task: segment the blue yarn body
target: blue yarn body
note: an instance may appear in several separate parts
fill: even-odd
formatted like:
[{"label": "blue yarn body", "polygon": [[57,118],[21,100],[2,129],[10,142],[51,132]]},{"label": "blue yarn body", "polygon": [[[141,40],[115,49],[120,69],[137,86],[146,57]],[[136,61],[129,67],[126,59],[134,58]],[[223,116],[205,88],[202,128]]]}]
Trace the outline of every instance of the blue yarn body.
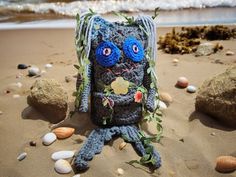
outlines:
[{"label": "blue yarn body", "polygon": [[[89,55],[90,64],[87,67],[88,84],[84,88],[81,98],[81,103],[78,109],[81,112],[88,112],[89,98],[91,94],[91,118],[94,124],[98,125],[100,127],[94,130],[93,130],[75,158],[75,166],[77,170],[84,170],[88,168],[88,161],[92,160],[93,156],[101,152],[104,144],[112,139],[112,137],[117,136],[126,137],[125,140],[133,145],[139,155],[143,157],[146,153],[145,151],[146,145],[139,139],[139,129],[135,126],[142,118],[142,104],[134,101],[134,96],[137,91],[137,88],[129,88],[128,94],[117,95],[113,93],[109,94],[104,93],[105,88],[110,85],[117,77],[121,77],[125,80],[136,85],[138,87],[144,86],[148,92],[145,106],[149,111],[153,112],[155,108],[155,102],[156,88],[149,88],[152,82],[150,74],[146,73],[149,66],[145,53],[147,50],[147,36],[138,26],[143,24],[139,21],[137,21],[137,25],[126,25],[122,23],[110,23],[100,17],[96,17],[94,20],[94,27],[92,28],[91,39],[91,49]],[[154,165],[150,163],[150,167],[157,168],[161,167],[161,159],[159,153],[153,149],[153,157],[156,163]],[[104,106],[103,103],[104,98],[111,100],[114,102],[112,117],[110,109]],[[104,118],[111,116],[112,118],[106,122],[106,125],[103,124]],[[78,76],[76,87],[79,88],[80,80]]]}]

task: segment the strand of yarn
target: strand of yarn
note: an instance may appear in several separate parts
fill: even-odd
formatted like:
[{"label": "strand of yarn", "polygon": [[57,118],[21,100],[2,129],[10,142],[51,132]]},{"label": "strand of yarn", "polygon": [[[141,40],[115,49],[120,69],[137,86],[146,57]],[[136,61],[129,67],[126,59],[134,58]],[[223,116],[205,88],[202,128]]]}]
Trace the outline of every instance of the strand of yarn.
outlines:
[{"label": "strand of yarn", "polygon": [[[141,20],[147,33],[148,33],[148,46],[147,48],[151,49],[151,59],[155,61],[156,59],[156,51],[157,47],[156,42],[156,25],[154,21],[151,17],[143,15],[139,15],[141,16],[138,16],[137,20]],[[157,79],[156,72],[153,73],[156,79]],[[154,70],[155,72],[155,68],[154,66]]]}]

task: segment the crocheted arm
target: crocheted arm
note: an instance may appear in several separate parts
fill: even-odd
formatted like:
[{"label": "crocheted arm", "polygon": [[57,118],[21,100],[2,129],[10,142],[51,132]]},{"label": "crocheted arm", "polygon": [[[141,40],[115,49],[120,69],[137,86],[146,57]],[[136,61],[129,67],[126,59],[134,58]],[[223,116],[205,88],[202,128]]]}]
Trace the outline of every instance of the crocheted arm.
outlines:
[{"label": "crocheted arm", "polygon": [[149,68],[149,64],[147,62],[145,69],[144,79],[143,84],[144,86],[147,90],[148,91],[146,103],[146,107],[149,111],[153,112],[155,108],[155,101],[156,89],[154,88],[150,88],[150,84],[152,83],[151,75],[147,73],[147,69]]},{"label": "crocheted arm", "polygon": [[79,108],[79,112],[86,112],[88,111],[89,103],[89,97],[91,89],[91,64],[88,65],[87,75],[88,79],[88,83],[85,86],[83,91],[81,95],[81,99]]}]

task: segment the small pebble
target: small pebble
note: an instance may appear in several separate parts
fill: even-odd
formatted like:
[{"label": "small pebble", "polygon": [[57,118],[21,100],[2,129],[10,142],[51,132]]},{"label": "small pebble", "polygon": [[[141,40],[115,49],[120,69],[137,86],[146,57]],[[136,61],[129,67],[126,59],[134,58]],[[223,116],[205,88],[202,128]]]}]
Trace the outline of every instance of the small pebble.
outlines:
[{"label": "small pebble", "polygon": [[179,61],[179,60],[175,58],[171,61],[174,63],[178,63]]},{"label": "small pebble", "polygon": [[117,171],[118,176],[119,175],[123,175],[124,174],[124,170],[122,168],[118,168]]},{"label": "small pebble", "polygon": [[168,104],[172,102],[173,100],[169,93],[165,92],[160,92],[159,95],[160,100],[161,100],[166,103]]},{"label": "small pebble", "polygon": [[4,112],[0,111],[0,115],[4,114],[2,113]]},{"label": "small pebble", "polygon": [[127,143],[123,141],[119,146],[119,149],[122,150],[124,149],[127,144]]},{"label": "small pebble", "polygon": [[36,142],[34,141],[30,141],[29,144],[31,146],[36,146]]},{"label": "small pebble", "polygon": [[72,177],[80,177],[80,174],[77,174]]},{"label": "small pebble", "polygon": [[235,54],[233,51],[229,51],[229,49],[226,53],[227,56],[231,56]]},{"label": "small pebble", "polygon": [[5,93],[8,94],[10,93],[10,90],[5,90]]},{"label": "small pebble", "polygon": [[191,85],[190,84],[187,88],[187,92],[191,93],[195,93],[197,89],[195,86]]},{"label": "small pebble", "polygon": [[184,142],[184,139],[182,138],[180,139],[179,140],[179,141]]},{"label": "small pebble", "polygon": [[17,68],[20,69],[27,69],[29,67],[25,64],[18,64]]},{"label": "small pebble", "polygon": [[55,166],[54,167],[56,171],[57,172],[61,174],[66,174],[71,172],[72,170],[72,168],[68,161],[61,159],[59,161],[58,159],[55,163]]},{"label": "small pebble", "polygon": [[214,132],[212,132],[211,135],[214,136],[217,134]]},{"label": "small pebble", "polygon": [[56,161],[60,159],[65,159],[72,158],[74,156],[75,152],[73,151],[56,151],[58,152],[54,152],[51,156],[52,159]]},{"label": "small pebble", "polygon": [[15,85],[19,88],[20,88],[24,85],[20,82],[17,82]]},{"label": "small pebble", "polygon": [[185,77],[179,77],[177,81],[176,86],[183,88],[186,88],[188,85],[188,79]]},{"label": "small pebble", "polygon": [[20,154],[17,158],[17,160],[21,161],[26,158],[27,154],[28,153],[24,152]]},{"label": "small pebble", "polygon": [[29,68],[28,72],[29,76],[35,76],[40,74],[40,72],[39,68],[35,67],[30,67],[32,68]]},{"label": "small pebble", "polygon": [[49,69],[53,67],[52,64],[46,64],[45,67],[47,69]]},{"label": "small pebble", "polygon": [[43,138],[42,139],[43,144],[48,146],[49,145],[53,143],[55,140],[56,142],[57,137],[56,137],[55,133],[50,132],[50,133],[45,134]]},{"label": "small pebble", "polygon": [[16,94],[15,95],[14,93],[13,98],[20,98],[20,95]]},{"label": "small pebble", "polygon": [[175,58],[175,59],[172,60],[172,63],[176,66],[179,62],[179,60]]},{"label": "small pebble", "polygon": [[167,105],[162,101],[159,100],[158,102],[159,106],[159,109],[162,110],[167,109]]}]

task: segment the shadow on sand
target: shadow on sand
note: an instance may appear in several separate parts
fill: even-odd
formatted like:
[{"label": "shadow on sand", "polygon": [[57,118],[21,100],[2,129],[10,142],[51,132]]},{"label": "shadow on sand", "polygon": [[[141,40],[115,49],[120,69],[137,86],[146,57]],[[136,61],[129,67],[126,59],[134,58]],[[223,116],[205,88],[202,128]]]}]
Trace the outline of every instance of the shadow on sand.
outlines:
[{"label": "shadow on sand", "polygon": [[[75,112],[72,114],[68,114],[66,118],[63,120],[59,122],[55,119],[57,118],[50,117],[46,117],[44,116],[38,111],[34,108],[30,106],[28,106],[22,111],[21,116],[24,119],[38,120],[42,120],[50,123],[51,125],[50,127],[53,129],[59,127],[70,127],[75,128],[75,134],[83,135],[84,136],[88,136],[91,131],[96,127],[92,122],[90,118],[90,112],[86,113],[81,113]],[[69,103],[69,110],[74,110],[74,103]]]},{"label": "shadow on sand", "polygon": [[231,127],[228,125],[226,125],[216,119],[214,119],[211,117],[200,112],[196,111],[192,112],[189,118],[189,120],[190,122],[196,119],[197,119],[204,125],[208,127],[221,130],[226,131],[234,131],[236,128],[236,127]]}]

